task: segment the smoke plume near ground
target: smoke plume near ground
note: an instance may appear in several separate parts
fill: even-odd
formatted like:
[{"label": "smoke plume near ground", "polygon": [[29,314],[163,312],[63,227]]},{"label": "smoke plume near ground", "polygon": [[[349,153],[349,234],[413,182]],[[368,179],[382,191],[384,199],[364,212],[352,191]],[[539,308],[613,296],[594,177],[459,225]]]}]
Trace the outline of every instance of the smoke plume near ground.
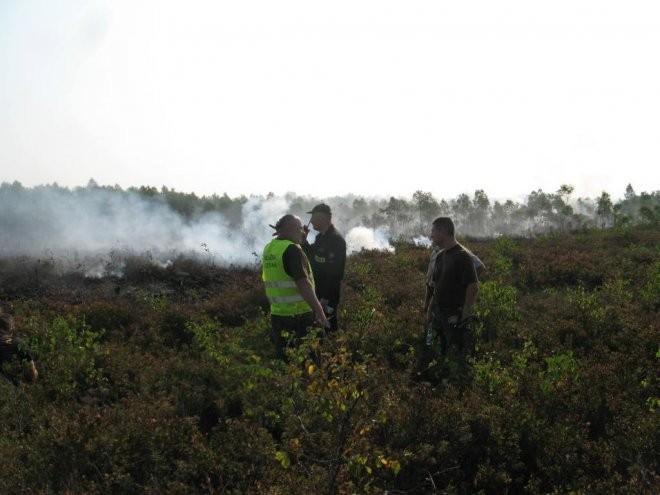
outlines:
[{"label": "smoke plume near ground", "polygon": [[[333,210],[333,222],[346,238],[349,254],[363,249],[393,250],[390,241],[410,241],[427,246],[431,223],[438,216],[451,216],[455,222],[459,239],[505,236],[536,236],[555,231],[568,232],[588,228],[604,228],[639,224],[658,225],[660,221],[660,191],[636,193],[630,184],[627,188],[624,199],[614,203],[608,193],[603,192],[599,198],[570,198],[572,187],[564,184],[554,194],[534,190],[521,202],[511,200],[491,202],[483,190],[477,190],[472,197],[464,193],[453,199],[439,201],[429,192],[417,191],[412,198],[365,198],[351,194],[322,199],[288,193],[283,197],[271,195],[232,198],[218,195],[199,197],[193,194],[145,186],[123,190],[119,187],[98,186],[92,179],[87,186],[69,189],[53,185],[26,188],[18,183],[0,183],[0,258],[21,257],[57,261],[58,266],[87,266],[90,274],[121,273],[123,260],[131,256],[143,256],[155,265],[165,266],[177,258],[190,257],[218,266],[258,266],[263,247],[272,237],[273,230],[268,226],[287,213],[297,214],[306,224],[310,217],[308,213],[316,203],[327,202]],[[312,243],[316,233],[310,232],[309,239]]]},{"label": "smoke plume near ground", "polygon": [[348,253],[356,252],[362,249],[390,251],[395,251],[388,239],[387,232],[381,229],[375,229],[359,226],[350,229],[345,238],[347,245],[347,249]]},{"label": "smoke plume near ground", "polygon": [[[0,196],[0,256],[4,258],[22,256],[53,260],[71,266],[85,261],[87,276],[118,275],[122,272],[122,254],[148,254],[153,263],[165,266],[174,257],[183,255],[200,258],[219,265],[252,265],[258,262],[263,247],[272,237],[273,230],[268,226],[290,210],[290,203],[282,197],[251,197],[241,205],[240,224],[218,212],[197,213],[188,220],[160,198],[146,198],[134,191],[118,191],[102,188],[88,188],[71,191],[49,187],[41,187],[31,190],[5,188]],[[364,227],[354,227],[346,235],[349,252],[366,249],[390,249],[385,233]]]}]

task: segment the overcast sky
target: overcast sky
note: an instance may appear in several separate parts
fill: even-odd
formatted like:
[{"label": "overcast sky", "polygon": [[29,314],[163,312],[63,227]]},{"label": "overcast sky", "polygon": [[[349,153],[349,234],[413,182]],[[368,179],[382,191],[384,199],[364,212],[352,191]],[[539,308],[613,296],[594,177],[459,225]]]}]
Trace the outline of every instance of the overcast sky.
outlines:
[{"label": "overcast sky", "polygon": [[620,198],[629,182],[639,192],[660,189],[660,1],[611,0],[334,1],[0,0],[0,181],[19,181],[28,186],[55,182],[67,186],[85,185],[90,177],[103,184],[167,186],[188,193],[241,195],[292,192],[323,197],[352,193],[370,196],[409,195],[419,189],[447,199],[482,188],[492,198],[517,198],[539,188],[551,193],[564,183],[575,186],[575,196],[596,197],[603,189]]}]

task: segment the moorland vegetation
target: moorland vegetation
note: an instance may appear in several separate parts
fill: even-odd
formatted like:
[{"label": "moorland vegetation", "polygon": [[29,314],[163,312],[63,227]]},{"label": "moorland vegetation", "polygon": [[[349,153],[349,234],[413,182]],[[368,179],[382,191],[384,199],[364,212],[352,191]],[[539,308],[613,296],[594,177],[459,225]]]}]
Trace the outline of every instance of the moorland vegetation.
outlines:
[{"label": "moorland vegetation", "polygon": [[422,304],[429,249],[404,242],[395,243],[395,252],[363,251],[349,257],[341,309],[342,331],[322,339],[310,338],[284,362],[276,360],[269,340],[267,307],[258,267],[220,267],[208,260],[180,258],[164,267],[139,254],[125,259],[120,274],[90,278],[82,272],[60,273],[49,260],[0,259],[0,306],[15,316],[19,331],[36,354],[40,377],[36,383],[0,381],[0,493],[179,494],[442,493],[525,494],[659,493],[658,453],[660,449],[660,344],[658,322],[660,299],[660,233],[655,225],[622,226],[551,234],[530,238],[462,239],[487,265],[476,308],[478,339],[468,373],[461,373],[448,362],[437,367],[433,381],[410,380],[424,331]]}]

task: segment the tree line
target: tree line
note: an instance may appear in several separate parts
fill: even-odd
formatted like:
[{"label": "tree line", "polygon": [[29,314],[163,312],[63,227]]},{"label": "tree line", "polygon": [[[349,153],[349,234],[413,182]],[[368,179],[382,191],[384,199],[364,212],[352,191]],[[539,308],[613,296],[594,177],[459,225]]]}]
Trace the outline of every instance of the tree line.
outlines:
[{"label": "tree line", "polygon": [[[556,192],[545,192],[540,189],[530,192],[523,201],[507,200],[503,201],[491,200],[483,189],[475,190],[472,195],[463,193],[452,199],[437,199],[432,192],[419,190],[410,197],[373,198],[353,194],[324,198],[288,193],[284,195],[291,212],[303,216],[315,204],[324,201],[332,206],[336,222],[346,230],[355,226],[362,226],[386,231],[391,239],[408,239],[425,234],[434,217],[451,215],[463,235],[475,237],[489,237],[501,235],[530,236],[556,231],[565,232],[589,228],[607,228],[619,226],[646,225],[657,226],[660,221],[660,191],[637,193],[629,183],[621,200],[614,201],[610,193],[604,191],[596,198],[573,198],[574,187],[563,183]],[[91,178],[87,185],[73,188],[61,187],[57,183],[26,188],[19,182],[0,184],[0,196],[29,200],[32,195],[55,193],[76,196],[94,195],[102,191],[106,194],[135,195],[147,201],[166,205],[187,221],[193,222],[208,213],[219,213],[234,227],[240,227],[249,213],[245,207],[249,199],[269,200],[276,197],[273,193],[263,196],[244,196],[230,197],[225,193],[200,196],[166,187],[141,186],[124,189],[119,186],[100,185]]]}]

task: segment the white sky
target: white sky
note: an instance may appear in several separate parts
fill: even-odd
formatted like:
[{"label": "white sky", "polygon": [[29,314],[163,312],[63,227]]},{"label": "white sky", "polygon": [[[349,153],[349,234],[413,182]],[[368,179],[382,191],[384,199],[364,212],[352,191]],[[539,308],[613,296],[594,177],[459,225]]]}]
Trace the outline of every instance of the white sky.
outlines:
[{"label": "white sky", "polygon": [[603,189],[620,198],[629,182],[639,192],[660,189],[660,2],[656,0],[450,1],[292,1],[0,0],[0,181],[19,181],[28,186],[54,182],[68,186],[85,185],[92,176],[100,184],[168,186],[187,193],[240,195],[293,192],[323,197],[353,193],[369,196],[409,195],[419,189],[447,199],[482,188],[492,198],[517,198],[539,188],[551,193],[565,183],[575,186],[575,196],[597,197]]}]

